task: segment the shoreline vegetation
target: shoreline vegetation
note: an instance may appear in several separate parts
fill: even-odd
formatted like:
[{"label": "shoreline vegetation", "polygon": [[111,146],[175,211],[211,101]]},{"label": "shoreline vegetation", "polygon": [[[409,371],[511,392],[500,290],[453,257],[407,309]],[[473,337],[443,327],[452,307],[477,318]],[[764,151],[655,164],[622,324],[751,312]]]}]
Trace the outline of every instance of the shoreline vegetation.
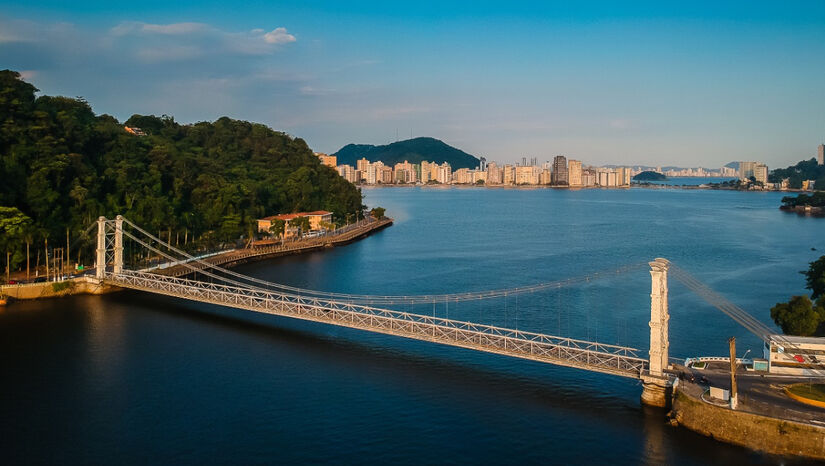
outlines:
[{"label": "shoreline vegetation", "polygon": [[818,216],[819,217],[825,216],[825,191],[820,191],[810,194],[802,193],[795,197],[789,196],[783,198],[780,210],[806,215]]},{"label": "shoreline vegetation", "polygon": [[[253,244],[248,247],[228,250],[202,259],[204,263],[229,268],[246,263],[270,259],[283,256],[310,253],[347,245],[388,227],[395,223],[392,218],[381,216],[362,220],[360,224],[341,229],[340,233],[320,237],[289,241],[270,246],[261,246]],[[50,282],[22,283],[11,285],[0,285],[0,306],[8,305],[11,301],[55,298],[83,294],[102,294],[120,291],[119,287],[103,286],[94,276],[84,275],[76,275],[61,281]],[[177,277],[183,276],[196,272],[192,269],[178,264],[158,269],[157,273]],[[196,264],[193,268],[200,269],[206,265]]]},{"label": "shoreline vegetation", "polygon": [[22,272],[33,279],[44,264],[51,269],[71,270],[94,261],[94,240],[88,229],[99,216],[125,216],[170,243],[188,251],[232,247],[256,236],[257,219],[273,214],[323,210],[332,212],[332,223],[340,226],[366,217],[361,190],[339,176],[335,169],[322,165],[304,140],[262,125],[223,117],[213,122],[179,124],[170,116],[134,115],[124,122],[105,114],[97,115],[85,99],[43,95],[16,72],[3,69],[0,73],[0,209],[0,245],[5,279],[13,272]]}]

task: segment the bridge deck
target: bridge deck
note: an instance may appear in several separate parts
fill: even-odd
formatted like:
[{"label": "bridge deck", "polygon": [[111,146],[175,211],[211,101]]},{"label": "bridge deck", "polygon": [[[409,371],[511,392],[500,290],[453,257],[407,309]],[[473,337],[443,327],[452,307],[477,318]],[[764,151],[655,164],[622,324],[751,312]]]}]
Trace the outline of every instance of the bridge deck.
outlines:
[{"label": "bridge deck", "polygon": [[638,378],[648,371],[648,361],[640,357],[637,349],[504,328],[327,300],[278,293],[270,291],[209,283],[142,272],[125,271],[117,275],[107,272],[105,281],[112,285],[195,301],[336,325],[504,355],[631,378]]}]

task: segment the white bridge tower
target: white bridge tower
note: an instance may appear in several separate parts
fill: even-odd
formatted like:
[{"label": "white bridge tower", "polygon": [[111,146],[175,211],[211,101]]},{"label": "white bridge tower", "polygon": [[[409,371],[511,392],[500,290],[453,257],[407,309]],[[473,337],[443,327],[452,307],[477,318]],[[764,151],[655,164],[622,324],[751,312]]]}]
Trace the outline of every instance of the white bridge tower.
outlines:
[{"label": "white bridge tower", "polygon": [[667,392],[670,385],[669,377],[666,372],[669,366],[669,320],[668,297],[668,278],[669,260],[658,258],[649,263],[651,270],[651,316],[649,324],[650,330],[649,368],[648,374],[642,374],[643,385],[642,402],[654,406],[665,407],[667,403]]}]

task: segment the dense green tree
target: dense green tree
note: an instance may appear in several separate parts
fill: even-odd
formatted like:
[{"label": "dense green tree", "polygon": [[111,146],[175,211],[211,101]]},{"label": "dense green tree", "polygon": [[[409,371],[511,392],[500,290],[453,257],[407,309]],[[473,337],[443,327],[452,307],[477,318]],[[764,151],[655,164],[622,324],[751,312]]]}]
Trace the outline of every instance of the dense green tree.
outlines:
[{"label": "dense green tree", "polygon": [[269,230],[272,235],[276,237],[280,237],[285,231],[286,221],[279,219],[273,219],[270,226]]},{"label": "dense green tree", "polygon": [[789,302],[785,303],[777,303],[771,310],[771,317],[781,328],[783,333],[791,335],[808,336],[813,335],[825,320],[825,309],[821,301],[817,302],[816,307],[808,296],[803,295],[801,296],[793,296]]},{"label": "dense green tree", "polygon": [[802,272],[806,278],[806,288],[811,289],[811,298],[814,299],[825,297],[825,254],[817,260],[809,264],[809,270]]},{"label": "dense green tree", "polygon": [[6,265],[12,268],[25,259],[25,250],[20,246],[26,242],[27,238],[31,235],[33,224],[32,220],[17,208],[0,206],[0,252],[3,256],[5,262],[10,253],[10,262]]},{"label": "dense green tree", "polygon": [[294,218],[290,220],[290,226],[292,227],[299,228],[301,234],[308,232],[311,228],[309,217],[304,216],[300,216]]},{"label": "dense green tree", "polygon": [[373,217],[377,219],[383,219],[385,215],[386,209],[381,207],[374,207],[370,212]]},{"label": "dense green tree", "polygon": [[254,231],[257,218],[278,213],[319,210],[332,211],[335,222],[342,223],[348,216],[356,216],[364,209],[361,192],[330,167],[322,166],[304,141],[259,124],[225,118],[181,126],[172,117],[133,115],[124,124],[143,129],[147,136],[137,136],[125,131],[124,125],[109,115],[95,115],[89,104],[81,99],[35,95],[37,88],[21,80],[17,72],[6,70],[0,74],[0,205],[14,206],[30,218],[40,237],[64,237],[67,227],[75,238],[100,215],[111,217],[119,213],[151,231],[163,231],[168,237],[202,238],[206,241],[227,242]]},{"label": "dense green tree", "polygon": [[[775,183],[781,182],[784,179],[788,179],[790,187],[796,189],[801,189],[803,180],[816,180],[815,187],[820,190],[825,189],[825,166],[819,165],[814,157],[810,159],[802,161],[793,166],[774,170],[770,173],[768,181]],[[823,184],[819,184],[819,180],[822,180]]]},{"label": "dense green tree", "polygon": [[[791,208],[799,206],[825,207],[825,191],[818,191],[809,195],[803,193],[796,196],[786,196],[782,198],[782,203],[784,208]],[[825,182],[824,184],[821,186],[825,186]]]}]

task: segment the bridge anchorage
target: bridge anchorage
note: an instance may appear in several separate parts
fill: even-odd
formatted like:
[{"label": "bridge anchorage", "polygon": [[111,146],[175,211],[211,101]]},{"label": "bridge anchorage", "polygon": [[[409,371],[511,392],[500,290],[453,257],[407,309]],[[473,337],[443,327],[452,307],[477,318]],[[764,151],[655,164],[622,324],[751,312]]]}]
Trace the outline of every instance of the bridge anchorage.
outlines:
[{"label": "bridge anchorage", "polygon": [[[668,273],[759,337],[765,339],[771,330],[666,259],[658,258],[649,263],[651,279],[650,308],[650,344],[647,358],[640,349],[520,330],[389,309],[375,305],[427,303],[480,300],[582,283],[606,274],[602,273],[517,288],[447,295],[394,296],[344,294],[296,288],[243,275],[190,255],[153,235],[121,216],[114,220],[99,218],[97,225],[96,276],[103,284],[229,307],[353,328],[598,372],[640,380],[643,384],[641,403],[661,407],[666,406],[674,378],[669,359]],[[169,261],[161,265],[131,269],[124,264],[124,236],[146,253]],[[164,274],[162,268],[167,265],[186,267],[201,280]],[[634,269],[645,264],[635,264],[609,273],[616,273]]]}]

